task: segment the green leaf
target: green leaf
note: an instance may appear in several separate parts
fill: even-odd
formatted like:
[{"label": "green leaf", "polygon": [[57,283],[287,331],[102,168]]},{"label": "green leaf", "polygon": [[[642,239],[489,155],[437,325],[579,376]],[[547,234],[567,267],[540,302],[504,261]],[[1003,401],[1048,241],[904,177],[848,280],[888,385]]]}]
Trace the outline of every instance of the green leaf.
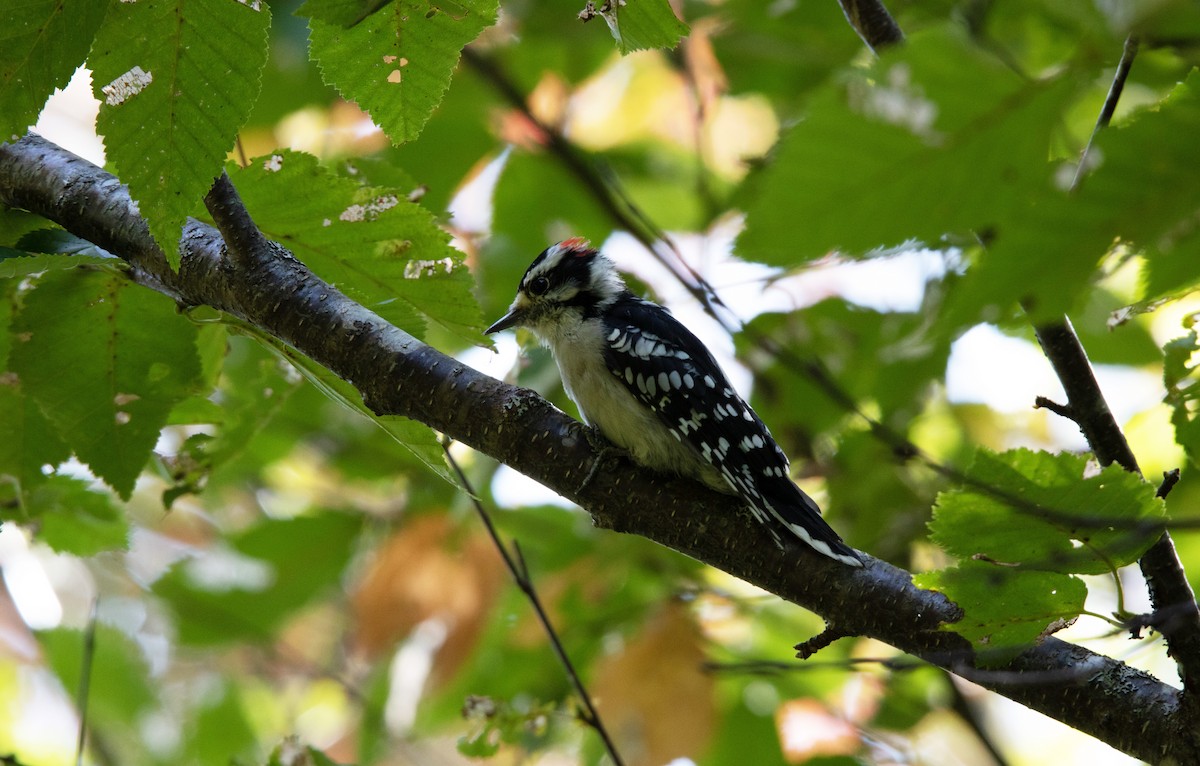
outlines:
[{"label": "green leaf", "polygon": [[251,757],[257,755],[257,737],[238,686],[230,679],[219,679],[213,692],[217,698],[213,700],[211,696],[200,704],[194,720],[194,728],[188,740],[186,748],[194,760],[180,759],[206,766],[222,766],[251,763]]},{"label": "green leaf", "polygon": [[171,300],[128,282],[122,275],[104,271],[75,269],[46,273],[25,297],[24,307],[13,323],[18,337],[11,354],[10,369],[18,375],[25,392],[34,397],[60,437],[93,472],[127,499],[174,405],[196,390],[202,373],[195,349],[196,327],[177,314]]},{"label": "green leaf", "polygon": [[226,0],[145,0],[136,3],[116,2],[97,35],[89,61],[93,74],[95,94],[102,101],[97,128],[105,139],[107,157],[130,190],[153,235],[174,267],[179,265],[178,245],[185,217],[202,209],[202,199],[210,188],[261,90],[260,73],[268,57],[267,34],[271,19],[266,2],[233,2]]},{"label": "green leaf", "polygon": [[1074,84],[1069,79],[1029,83],[953,29],[940,28],[912,36],[906,45],[887,52],[869,72],[830,82],[812,98],[806,118],[782,138],[768,167],[752,181],[745,233],[737,241],[742,256],[785,267],[822,257],[834,249],[853,256],[867,255],[916,239],[933,245],[946,236],[990,229],[1019,209],[1024,210],[1031,191],[1046,184],[1048,145]]},{"label": "green leaf", "polygon": [[601,5],[597,12],[607,24],[622,55],[636,51],[657,48],[673,49],[689,31],[688,25],[678,19],[667,0],[612,0]]},{"label": "green leaf", "polygon": [[378,11],[394,0],[307,0],[295,11],[296,15],[343,27],[351,27],[360,23],[372,14]]},{"label": "green leaf", "polygon": [[0,485],[6,480],[15,480],[18,489],[26,492],[47,479],[42,469],[45,465],[54,466],[70,457],[70,449],[58,436],[34,400],[26,394],[18,375],[3,372],[0,376]]},{"label": "green leaf", "polygon": [[107,0],[10,0],[0,6],[0,102],[5,106],[0,112],[0,142],[15,140],[26,133],[28,127],[35,123],[47,99],[55,89],[65,87],[74,72],[84,61],[109,4]]},{"label": "green leaf", "polygon": [[179,565],[156,583],[153,590],[173,605],[178,619],[179,638],[183,643],[207,645],[233,641],[269,641],[287,617],[329,587],[336,586],[362,526],[362,520],[348,514],[326,513],[317,516],[265,521],[237,535],[228,537],[229,549],[217,549]]},{"label": "green leaf", "polygon": [[[156,701],[148,683],[148,668],[136,644],[118,630],[99,623],[95,629],[88,698],[88,723],[98,730],[118,727],[124,730],[133,729],[133,723]],[[72,629],[56,629],[37,633],[49,665],[73,698],[79,688],[84,656],[87,651],[85,633]]]},{"label": "green leaf", "polygon": [[63,476],[53,476],[30,492],[26,500],[26,508],[30,515],[38,518],[41,524],[38,538],[56,551],[86,557],[107,550],[127,550],[129,543],[129,526],[124,513],[105,492],[90,490],[86,482]]},{"label": "green leaf", "polygon": [[121,261],[111,256],[50,254],[46,255],[23,254],[0,259],[0,278],[24,277],[49,271],[73,269],[80,266],[97,266],[106,268],[119,265]]},{"label": "green leaf", "polygon": [[1200,348],[1197,332],[1193,329],[1186,335],[1168,342],[1163,349],[1164,356],[1163,377],[1167,394],[1165,400],[1172,408],[1171,420],[1176,432],[1176,442],[1183,447],[1193,465],[1200,464],[1200,419],[1197,415],[1198,408],[1197,401],[1200,397],[1200,380],[1197,373],[1200,368],[1194,361],[1196,353]]},{"label": "green leaf", "polygon": [[[246,461],[243,454],[261,432],[265,432],[280,410],[303,382],[291,369],[276,358],[266,356],[258,342],[236,336],[231,338],[230,353],[216,395],[221,403],[221,418],[216,435],[210,440],[203,440],[194,451],[202,455],[201,461],[208,471],[227,465],[234,470],[248,469],[251,473],[261,469],[260,461]],[[272,453],[268,460],[280,458],[279,453]]]},{"label": "green leaf", "polygon": [[1057,573],[1022,570],[976,561],[964,561],[954,568],[917,575],[913,580],[918,586],[943,593],[965,611],[963,620],[943,627],[960,634],[972,642],[984,664],[1000,664],[1021,650],[1036,643],[1050,633],[1063,627],[1082,612],[1087,591],[1083,582],[1075,577]]},{"label": "green leaf", "polygon": [[360,23],[348,29],[312,18],[310,22],[312,57],[318,61],[326,82],[336,87],[343,96],[358,103],[395,143],[410,141],[417,137],[447,89],[462,48],[476,38],[482,30],[495,22],[498,0],[397,0],[381,10],[368,16]]},{"label": "green leaf", "polygon": [[16,248],[32,253],[83,255],[113,259],[113,255],[92,243],[61,229],[53,228],[47,228],[30,232],[21,237],[16,244]]},{"label": "green leaf", "polygon": [[939,495],[930,527],[932,540],[961,559],[982,556],[1002,564],[1066,573],[1101,574],[1133,562],[1162,534],[1158,523],[1166,518],[1162,501],[1155,497],[1155,488],[1139,476],[1112,465],[1098,470],[1084,457],[1066,453],[1056,455],[1022,449],[996,454],[981,448],[968,472],[970,482],[966,487]]},{"label": "green leaf", "polygon": [[361,187],[356,181],[338,176],[319,166],[312,155],[286,151],[252,161],[248,167],[229,171],[234,182],[261,230],[270,238],[286,244],[314,272],[391,323],[418,337],[424,337],[428,319],[470,342],[480,342],[484,322],[472,292],[474,282],[460,252],[449,246],[449,238],[428,211],[406,199],[401,189]]},{"label": "green leaf", "polygon": [[450,471],[444,456],[444,451],[434,431],[423,423],[400,416],[383,416],[375,414],[363,403],[361,395],[351,384],[333,374],[326,368],[273,339],[263,338],[263,342],[285,358],[325,395],[352,411],[369,419],[385,433],[407,450],[422,464],[455,487],[459,487],[459,481]]},{"label": "green leaf", "polygon": [[977,266],[969,271],[951,297],[951,323],[960,324],[980,315],[990,307],[1022,300],[1032,321],[1054,318],[1072,307],[1103,256],[1113,248],[1145,251],[1144,292],[1149,299],[1170,294],[1200,279],[1194,256],[1200,237],[1195,221],[1196,198],[1200,193],[1200,178],[1188,171],[1200,161],[1200,149],[1189,138],[1200,129],[1200,100],[1194,75],[1157,108],[1144,112],[1128,126],[1101,131],[1091,156],[1100,166],[1085,177],[1074,195],[1048,184],[1031,197],[1029,204],[996,227],[995,239]]}]

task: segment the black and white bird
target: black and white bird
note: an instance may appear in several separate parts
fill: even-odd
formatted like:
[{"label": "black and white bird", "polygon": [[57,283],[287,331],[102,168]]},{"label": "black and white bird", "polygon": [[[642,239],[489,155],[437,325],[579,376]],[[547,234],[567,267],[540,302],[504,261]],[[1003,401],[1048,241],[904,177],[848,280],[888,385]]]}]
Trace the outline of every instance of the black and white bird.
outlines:
[{"label": "black and white bird", "polygon": [[850,566],[862,566],[862,560],[821,517],[819,506],[789,479],[789,461],[759,417],[736,392],[705,345],[664,308],[629,292],[612,261],[578,237],[549,246],[528,266],[509,311],[485,331],[491,333],[515,327],[527,327],[552,351],[569,397],[576,403],[584,419],[643,467],[698,479],[714,489],[738,495],[782,547],[781,529],[785,529],[818,552]]}]

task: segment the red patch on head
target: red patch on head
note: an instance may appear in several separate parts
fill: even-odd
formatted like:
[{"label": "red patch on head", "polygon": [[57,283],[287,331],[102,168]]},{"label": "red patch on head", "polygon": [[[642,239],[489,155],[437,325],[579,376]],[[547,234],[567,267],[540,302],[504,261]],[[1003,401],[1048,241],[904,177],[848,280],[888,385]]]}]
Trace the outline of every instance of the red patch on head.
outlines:
[{"label": "red patch on head", "polygon": [[583,237],[574,237],[561,241],[558,246],[561,250],[574,251],[580,255],[591,251],[590,241]]}]

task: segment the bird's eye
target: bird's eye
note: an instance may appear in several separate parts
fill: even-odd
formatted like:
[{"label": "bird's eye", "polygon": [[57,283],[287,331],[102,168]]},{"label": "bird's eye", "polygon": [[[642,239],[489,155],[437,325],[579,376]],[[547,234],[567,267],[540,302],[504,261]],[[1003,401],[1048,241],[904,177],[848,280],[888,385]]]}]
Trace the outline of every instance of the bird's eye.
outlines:
[{"label": "bird's eye", "polygon": [[550,285],[549,280],[544,276],[539,276],[530,281],[527,287],[529,294],[533,296],[539,296],[545,293],[548,289]]}]

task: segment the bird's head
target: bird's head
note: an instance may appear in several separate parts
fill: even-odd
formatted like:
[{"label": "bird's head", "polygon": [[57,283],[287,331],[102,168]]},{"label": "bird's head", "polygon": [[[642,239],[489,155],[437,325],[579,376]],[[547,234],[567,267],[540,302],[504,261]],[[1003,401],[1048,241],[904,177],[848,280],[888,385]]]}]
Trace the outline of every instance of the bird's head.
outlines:
[{"label": "bird's head", "polygon": [[515,327],[525,327],[542,337],[547,336],[549,328],[557,327],[573,312],[579,320],[594,316],[613,302],[626,288],[612,261],[597,251],[584,238],[571,238],[551,246],[538,255],[522,277],[516,296],[507,313],[484,331],[488,334]]}]

